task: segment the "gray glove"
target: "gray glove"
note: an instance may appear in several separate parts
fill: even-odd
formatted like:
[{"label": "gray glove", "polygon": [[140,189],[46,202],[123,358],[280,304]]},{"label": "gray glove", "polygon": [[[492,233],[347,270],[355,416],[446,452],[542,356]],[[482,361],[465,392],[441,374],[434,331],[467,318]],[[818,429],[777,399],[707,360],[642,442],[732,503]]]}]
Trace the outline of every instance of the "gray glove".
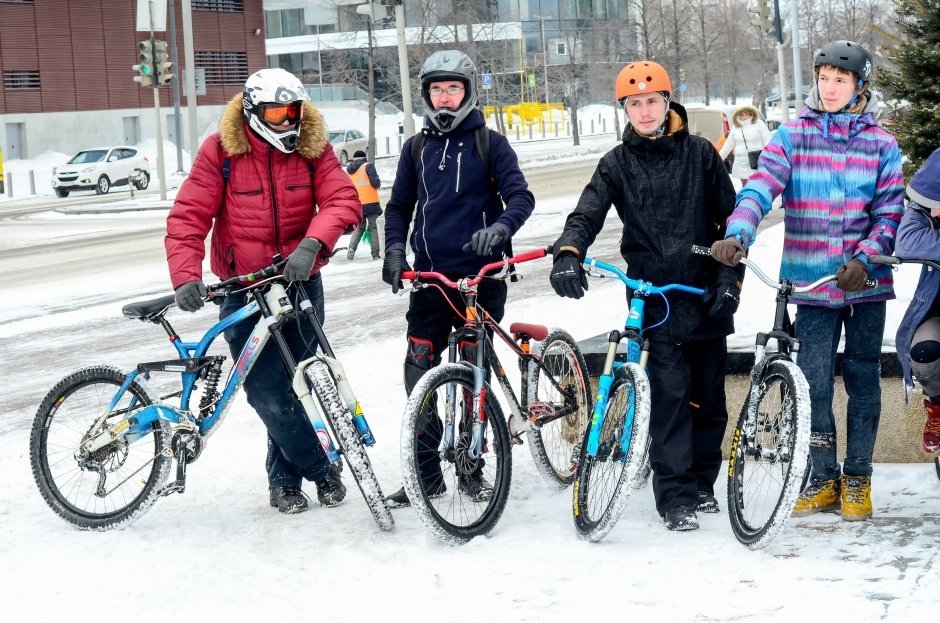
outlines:
[{"label": "gray glove", "polygon": [[479,256],[489,256],[506,241],[509,236],[509,229],[504,225],[500,224],[496,224],[491,226],[483,228],[473,233],[470,242],[462,246],[463,251],[472,251]]},{"label": "gray glove", "polygon": [[203,282],[198,280],[186,283],[175,289],[175,298],[177,307],[183,311],[190,312],[195,312],[204,306],[204,298],[208,295],[208,290]]},{"label": "gray glove", "polygon": [[311,271],[314,265],[318,253],[322,246],[320,242],[313,238],[306,238],[302,240],[293,253],[288,256],[283,272],[284,277],[291,282],[300,281],[304,281],[310,278]]}]

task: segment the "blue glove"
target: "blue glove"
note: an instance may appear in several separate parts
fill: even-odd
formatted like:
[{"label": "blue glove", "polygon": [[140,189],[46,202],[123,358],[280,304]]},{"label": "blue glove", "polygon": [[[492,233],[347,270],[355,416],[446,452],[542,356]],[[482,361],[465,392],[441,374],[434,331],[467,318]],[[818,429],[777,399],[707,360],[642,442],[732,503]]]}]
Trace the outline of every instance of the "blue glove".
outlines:
[{"label": "blue glove", "polygon": [[462,246],[463,251],[472,251],[479,256],[489,256],[507,240],[509,236],[509,229],[504,225],[500,224],[496,224],[491,226],[483,228],[473,233],[470,242]]},{"label": "blue glove", "polygon": [[198,280],[185,283],[175,289],[175,298],[177,307],[183,311],[190,312],[195,312],[204,306],[204,300],[208,293],[208,290],[203,282]]},{"label": "blue glove", "polygon": [[306,238],[302,240],[293,253],[288,256],[283,272],[284,277],[291,282],[300,281],[304,281],[310,278],[310,274],[316,259],[318,253],[322,246],[320,242],[313,238]]}]

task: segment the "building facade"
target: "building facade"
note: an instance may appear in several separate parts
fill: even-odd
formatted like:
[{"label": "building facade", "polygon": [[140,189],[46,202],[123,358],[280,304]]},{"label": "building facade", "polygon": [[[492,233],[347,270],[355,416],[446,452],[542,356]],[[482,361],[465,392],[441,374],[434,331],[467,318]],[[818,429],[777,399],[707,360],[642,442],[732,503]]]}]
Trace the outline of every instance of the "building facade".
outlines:
[{"label": "building facade", "polygon": [[[155,135],[154,91],[133,81],[138,42],[151,38],[149,32],[137,30],[137,12],[138,0],[0,0],[0,144],[7,160],[33,157],[45,151],[73,152],[86,147],[104,144],[133,144]],[[241,89],[248,74],[267,65],[264,38],[264,18],[262,0],[191,0],[195,66],[204,80],[198,96],[200,136],[218,114],[219,108]],[[164,136],[176,141],[173,117],[172,87],[158,88]],[[185,66],[181,2],[175,0],[174,12],[179,63],[173,69]],[[155,38],[170,41],[169,32],[156,32]],[[183,113],[182,138],[188,136]],[[187,98],[181,93],[181,106],[187,106]]]}]

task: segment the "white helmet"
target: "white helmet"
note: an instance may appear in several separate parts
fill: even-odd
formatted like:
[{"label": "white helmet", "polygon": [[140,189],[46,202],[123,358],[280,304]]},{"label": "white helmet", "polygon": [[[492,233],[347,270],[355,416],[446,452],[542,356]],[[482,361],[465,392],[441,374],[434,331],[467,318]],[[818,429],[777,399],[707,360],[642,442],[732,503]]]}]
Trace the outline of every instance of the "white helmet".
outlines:
[{"label": "white helmet", "polygon": [[[247,79],[243,91],[243,105],[244,113],[250,127],[260,136],[276,148],[285,153],[290,153],[295,150],[300,128],[303,107],[302,102],[310,99],[300,80],[292,74],[281,68],[270,68],[257,71]],[[277,114],[281,121],[274,120],[274,126],[286,119],[297,122],[288,131],[279,132],[272,128],[262,117],[266,112]]]},{"label": "white helmet", "polygon": [[[477,105],[476,67],[468,56],[456,50],[445,50],[433,53],[425,62],[420,71],[420,77],[424,110],[431,123],[439,130],[446,133],[461,123]],[[451,81],[452,80],[463,82],[465,95],[457,111],[435,110],[428,91],[430,82]]]}]

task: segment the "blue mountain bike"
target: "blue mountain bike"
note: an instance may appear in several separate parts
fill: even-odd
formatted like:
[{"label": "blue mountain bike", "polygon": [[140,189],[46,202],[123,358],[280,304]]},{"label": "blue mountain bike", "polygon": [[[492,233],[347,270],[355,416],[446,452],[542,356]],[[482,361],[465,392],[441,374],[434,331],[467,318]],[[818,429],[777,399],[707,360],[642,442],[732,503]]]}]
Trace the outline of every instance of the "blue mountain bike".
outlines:
[{"label": "blue mountain bike", "polygon": [[[591,422],[584,433],[573,490],[573,516],[579,536],[589,541],[599,541],[607,535],[619,519],[628,498],[646,468],[649,446],[650,389],[646,371],[649,343],[643,336],[644,309],[647,296],[662,296],[667,305],[666,319],[669,313],[667,293],[677,291],[703,296],[703,289],[678,284],[660,286],[627,277],[618,267],[590,258],[585,258],[584,267],[588,275],[597,278],[617,278],[633,291],[628,316],[623,330],[612,330],[608,336],[608,349],[595,400]],[[618,345],[626,339],[626,362],[618,361]]]},{"label": "blue mountain bike", "polygon": [[[278,273],[284,261],[277,257],[271,266],[250,274],[238,276],[209,286],[210,299],[245,290],[250,300],[245,306],[212,326],[198,342],[183,342],[165,316],[175,303],[173,294],[124,306],[123,316],[163,326],[179,358],[141,363],[131,372],[104,365],[85,367],[63,378],[44,398],[35,417],[30,437],[30,457],[33,475],[43,498],[60,517],[79,528],[101,530],[126,526],[144,514],[160,496],[184,492],[187,466],[199,458],[210,435],[218,429],[238,390],[269,339],[274,338],[285,368],[293,378],[293,390],[304,408],[329,459],[336,465],[344,457],[380,529],[392,529],[393,520],[364,448],[375,442],[341,365],[335,357],[302,284],[289,284]],[[220,391],[219,384],[225,357],[207,354],[214,340],[230,326],[257,317],[257,323]],[[295,363],[281,330],[285,322],[310,322],[322,354]],[[148,381],[153,373],[180,373],[182,381],[180,390],[158,398]],[[198,409],[189,408],[199,381],[202,385]],[[177,479],[166,485],[174,459]],[[177,405],[164,402],[179,397]]]}]

